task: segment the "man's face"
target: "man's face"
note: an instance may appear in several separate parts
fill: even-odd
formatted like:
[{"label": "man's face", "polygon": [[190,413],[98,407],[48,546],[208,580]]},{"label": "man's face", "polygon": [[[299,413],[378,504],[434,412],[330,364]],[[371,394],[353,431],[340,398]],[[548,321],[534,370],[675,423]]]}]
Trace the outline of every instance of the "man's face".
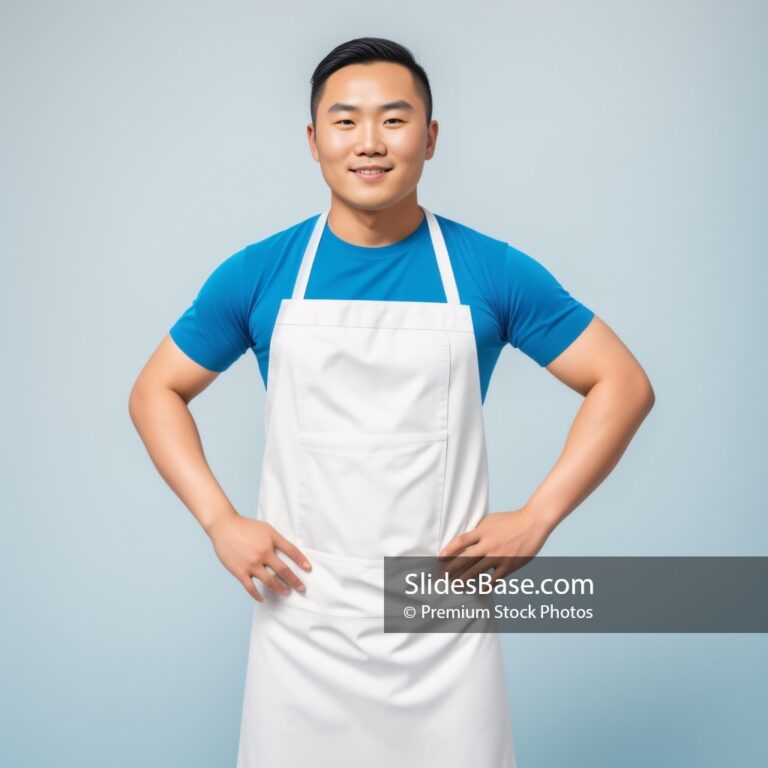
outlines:
[{"label": "man's face", "polygon": [[[424,162],[433,156],[438,128],[437,120],[426,125],[426,107],[414,84],[412,73],[404,66],[389,62],[349,65],[334,72],[327,80],[317,107],[316,126],[307,125],[307,133],[312,155],[320,164],[322,173],[333,194],[351,207],[371,211],[385,209],[401,201],[415,190],[422,173]],[[355,170],[366,166],[377,166],[387,170],[365,176]]]}]

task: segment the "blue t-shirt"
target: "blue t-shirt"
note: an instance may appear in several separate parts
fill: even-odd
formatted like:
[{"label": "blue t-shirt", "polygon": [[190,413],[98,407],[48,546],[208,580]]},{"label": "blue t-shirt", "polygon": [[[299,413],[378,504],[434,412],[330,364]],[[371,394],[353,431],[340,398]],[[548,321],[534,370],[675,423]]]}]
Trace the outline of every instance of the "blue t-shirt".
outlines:
[{"label": "blue t-shirt", "polygon": [[[436,214],[449,254],[461,302],[470,306],[476,340],[482,398],[484,402],[492,371],[504,346],[509,343],[543,366],[549,364],[579,336],[595,314],[571,296],[545,267],[515,247]],[[171,338],[188,357],[209,370],[223,372],[250,347],[256,356],[263,381],[267,383],[270,341],[281,299],[291,297],[301,260],[318,215],[313,216],[248,246],[228,257],[210,275],[191,304],[170,329]],[[307,285],[305,299],[387,300],[441,302],[446,300],[425,216],[416,230],[398,242],[378,247],[354,245],[338,238],[326,222]]]}]

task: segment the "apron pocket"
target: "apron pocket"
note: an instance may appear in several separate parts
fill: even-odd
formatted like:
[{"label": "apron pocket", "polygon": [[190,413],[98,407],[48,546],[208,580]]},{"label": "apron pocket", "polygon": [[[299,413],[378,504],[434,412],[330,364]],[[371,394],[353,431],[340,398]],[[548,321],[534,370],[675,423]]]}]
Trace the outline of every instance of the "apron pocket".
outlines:
[{"label": "apron pocket", "polygon": [[447,436],[445,431],[418,433],[337,435],[331,433],[299,432],[299,442],[297,543],[326,553],[363,558],[414,555],[437,555],[441,517]]}]

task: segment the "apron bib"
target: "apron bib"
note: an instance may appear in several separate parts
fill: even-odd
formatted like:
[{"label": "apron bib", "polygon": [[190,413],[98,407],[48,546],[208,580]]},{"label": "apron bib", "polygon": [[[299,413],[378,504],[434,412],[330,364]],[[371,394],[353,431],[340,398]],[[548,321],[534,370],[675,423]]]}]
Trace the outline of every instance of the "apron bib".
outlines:
[{"label": "apron bib", "polygon": [[281,301],[271,341],[265,412],[266,437],[257,514],[307,554],[313,569],[306,573],[282,553],[278,553],[303,580],[307,591],[283,596],[264,589],[265,601],[254,605],[242,714],[237,768],[356,767],[516,768],[498,635],[490,633],[383,633],[384,556],[435,555],[456,535],[476,526],[488,512],[488,474],[476,346],[469,305],[461,305],[448,253],[436,217],[424,208],[447,303],[355,300],[308,300],[303,297],[328,212],[319,215],[303,257],[291,299]]}]

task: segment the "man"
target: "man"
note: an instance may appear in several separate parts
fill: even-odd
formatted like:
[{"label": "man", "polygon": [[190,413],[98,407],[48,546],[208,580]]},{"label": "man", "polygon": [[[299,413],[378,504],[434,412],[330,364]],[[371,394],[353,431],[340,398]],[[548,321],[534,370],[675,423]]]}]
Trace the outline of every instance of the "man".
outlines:
[{"label": "man", "polygon": [[[256,766],[433,764],[487,768],[515,765],[496,636],[475,633],[402,636],[380,631],[381,558],[390,555],[462,555],[464,579],[491,567],[499,579],[511,571],[510,558],[535,556],[551,532],[612,470],[655,400],[643,368],[605,323],[567,293],[547,270],[514,247],[426,210],[416,200],[424,162],[434,155],[438,131],[428,79],[408,50],[389,40],[365,38],[343,43],[325,57],[313,74],[308,143],[331,191],[330,209],[245,248],[221,263],[148,361],[131,391],[129,412],[157,469],[206,531],[221,562],[256,600],[237,768]],[[489,514],[481,405],[498,355],[509,342],[585,397],[558,461],[523,508]],[[255,351],[267,389],[267,433],[257,520],[238,515],[208,467],[188,404],[250,347]]]}]

